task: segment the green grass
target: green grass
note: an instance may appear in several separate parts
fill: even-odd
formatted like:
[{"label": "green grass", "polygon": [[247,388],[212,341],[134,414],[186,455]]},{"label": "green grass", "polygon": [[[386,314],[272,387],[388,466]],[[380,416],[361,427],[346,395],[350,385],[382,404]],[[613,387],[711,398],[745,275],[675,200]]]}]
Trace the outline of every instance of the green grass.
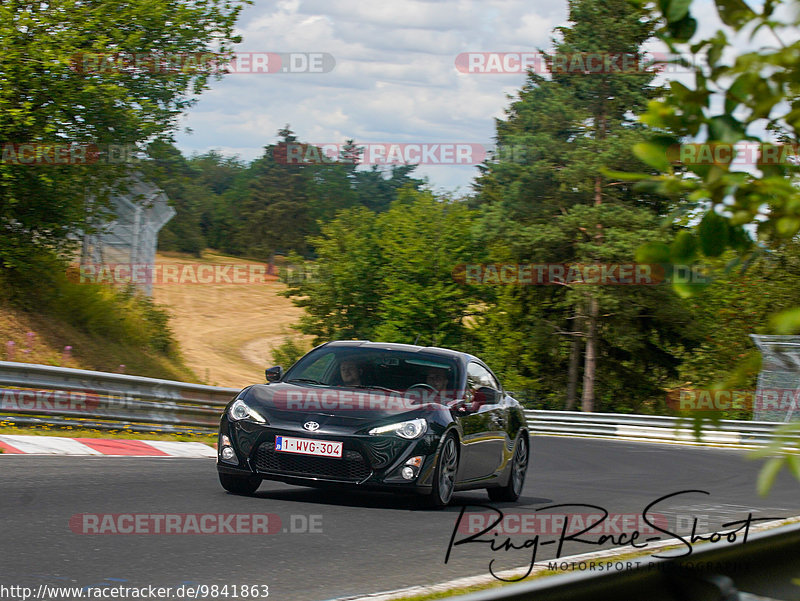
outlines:
[{"label": "green grass", "polygon": [[[166,308],[155,304],[151,299],[130,289],[79,283],[65,261],[43,253],[28,258],[28,266],[12,270],[0,269],[0,359],[6,359],[6,342],[15,344],[14,361],[114,372],[121,371],[130,374],[194,382],[200,380],[184,363],[169,324],[169,314]],[[62,354],[65,346],[73,347],[69,356]]]}]

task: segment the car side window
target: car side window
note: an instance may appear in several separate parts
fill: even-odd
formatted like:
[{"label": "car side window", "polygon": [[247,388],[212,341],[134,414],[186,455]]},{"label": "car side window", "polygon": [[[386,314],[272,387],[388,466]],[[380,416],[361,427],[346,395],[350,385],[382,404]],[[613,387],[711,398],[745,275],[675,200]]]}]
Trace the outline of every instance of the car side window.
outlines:
[{"label": "car side window", "polygon": [[488,387],[498,391],[501,389],[499,383],[496,379],[488,370],[481,365],[475,362],[470,362],[468,366],[467,375],[467,383],[470,390],[474,392],[476,390],[481,387]]}]

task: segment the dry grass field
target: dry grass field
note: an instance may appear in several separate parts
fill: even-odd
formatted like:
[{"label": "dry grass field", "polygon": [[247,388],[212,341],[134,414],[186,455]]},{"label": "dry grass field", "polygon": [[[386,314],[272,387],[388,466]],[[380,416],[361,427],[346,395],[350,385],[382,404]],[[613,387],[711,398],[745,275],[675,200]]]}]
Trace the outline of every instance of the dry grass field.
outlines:
[{"label": "dry grass field", "polygon": [[[282,343],[285,337],[301,337],[289,326],[298,321],[302,310],[294,306],[290,300],[277,294],[286,287],[277,281],[266,281],[265,283],[163,284],[153,286],[154,300],[167,308],[172,317],[170,322],[186,364],[207,384],[237,387],[264,381],[264,368],[271,366],[271,349]],[[214,264],[249,265],[254,262],[205,252],[202,259],[176,253],[158,253],[156,264]]]},{"label": "dry grass field", "polygon": [[[116,372],[190,382],[195,381],[201,376],[186,368],[185,363],[151,352],[143,352],[141,348],[112,341],[98,334],[90,334],[51,316],[29,313],[14,307],[0,305],[0,360],[49,365],[109,372]],[[65,346],[72,347],[69,355],[64,352]],[[15,349],[10,352],[9,343],[13,343]]]}]

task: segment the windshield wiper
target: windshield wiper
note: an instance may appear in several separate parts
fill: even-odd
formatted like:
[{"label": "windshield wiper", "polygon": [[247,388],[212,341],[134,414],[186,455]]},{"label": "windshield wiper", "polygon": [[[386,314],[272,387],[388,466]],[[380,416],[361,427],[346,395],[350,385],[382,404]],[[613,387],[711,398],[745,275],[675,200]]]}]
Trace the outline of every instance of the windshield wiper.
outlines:
[{"label": "windshield wiper", "polygon": [[308,383],[312,384],[325,386],[326,384],[317,380],[312,379],[308,378],[292,378],[294,379],[287,380],[285,381],[289,383],[296,382]]}]

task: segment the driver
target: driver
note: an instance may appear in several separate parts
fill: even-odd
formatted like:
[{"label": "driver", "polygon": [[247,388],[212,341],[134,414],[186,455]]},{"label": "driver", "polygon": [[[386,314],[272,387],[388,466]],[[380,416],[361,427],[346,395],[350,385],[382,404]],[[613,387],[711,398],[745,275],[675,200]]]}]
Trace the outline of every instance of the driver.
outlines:
[{"label": "driver", "polygon": [[426,377],[426,383],[437,391],[436,392],[441,394],[446,389],[448,381],[448,371],[445,369],[434,367],[428,369]]},{"label": "driver", "polygon": [[340,364],[340,374],[343,385],[350,386],[361,386],[361,377],[363,370],[362,366],[354,360],[350,359],[345,359]]}]

